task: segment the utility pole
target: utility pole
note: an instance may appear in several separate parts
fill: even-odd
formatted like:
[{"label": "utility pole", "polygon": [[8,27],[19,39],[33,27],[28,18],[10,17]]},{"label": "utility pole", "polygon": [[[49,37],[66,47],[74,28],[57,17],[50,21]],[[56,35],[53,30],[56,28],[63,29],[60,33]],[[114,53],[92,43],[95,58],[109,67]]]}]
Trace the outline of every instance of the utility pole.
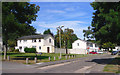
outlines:
[{"label": "utility pole", "polygon": [[[63,25],[56,28],[59,30],[59,37],[60,49],[61,49],[61,31],[64,26]],[[61,50],[60,51],[60,59],[61,57]]]}]

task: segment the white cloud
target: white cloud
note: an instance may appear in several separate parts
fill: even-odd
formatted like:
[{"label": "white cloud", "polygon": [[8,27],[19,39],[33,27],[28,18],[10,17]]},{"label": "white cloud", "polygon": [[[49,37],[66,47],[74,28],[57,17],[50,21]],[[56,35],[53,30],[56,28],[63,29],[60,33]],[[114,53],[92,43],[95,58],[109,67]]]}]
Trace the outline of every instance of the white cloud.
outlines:
[{"label": "white cloud", "polygon": [[65,8],[66,11],[74,11],[76,9],[74,8],[70,7],[72,8]]},{"label": "white cloud", "polygon": [[59,10],[53,10],[47,9],[49,10],[45,10],[49,13],[65,13],[65,11]]},{"label": "white cloud", "polygon": [[37,28],[37,33],[42,33],[45,32],[43,31],[47,29],[51,29],[51,30],[55,35],[57,30],[56,29],[56,28],[61,25],[64,25],[63,29],[68,28],[73,29],[75,34],[78,34],[76,35],[80,38],[83,38],[83,30],[88,28],[86,27],[88,26],[84,26],[85,23],[86,25],[86,22],[80,21],[62,21],[60,22],[53,23],[49,24],[44,22],[34,22],[34,26],[35,24],[37,26],[36,30]]}]

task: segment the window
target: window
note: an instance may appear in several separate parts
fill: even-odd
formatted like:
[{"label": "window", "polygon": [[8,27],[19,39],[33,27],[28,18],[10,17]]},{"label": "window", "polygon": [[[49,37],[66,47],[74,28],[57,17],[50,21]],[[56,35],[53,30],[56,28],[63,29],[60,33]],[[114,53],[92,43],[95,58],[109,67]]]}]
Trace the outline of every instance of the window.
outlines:
[{"label": "window", "polygon": [[21,40],[18,41],[21,43]]},{"label": "window", "polygon": [[32,48],[36,48],[36,46],[32,46]]},{"label": "window", "polygon": [[24,40],[24,42],[27,42],[27,40]]},{"label": "window", "polygon": [[19,49],[21,50],[22,48],[20,45]]},{"label": "window", "polygon": [[36,42],[36,39],[33,39],[32,42]]},{"label": "window", "polygon": [[39,46],[40,51],[41,50],[41,46]]},{"label": "window", "polygon": [[95,47],[97,47],[97,44],[95,44]]},{"label": "window", "polygon": [[49,39],[49,43],[51,43],[51,39]]},{"label": "window", "polygon": [[79,43],[76,44],[79,46]]},{"label": "window", "polygon": [[90,47],[93,47],[93,44],[91,42]]},{"label": "window", "polygon": [[41,39],[39,39],[39,42],[41,42]]}]

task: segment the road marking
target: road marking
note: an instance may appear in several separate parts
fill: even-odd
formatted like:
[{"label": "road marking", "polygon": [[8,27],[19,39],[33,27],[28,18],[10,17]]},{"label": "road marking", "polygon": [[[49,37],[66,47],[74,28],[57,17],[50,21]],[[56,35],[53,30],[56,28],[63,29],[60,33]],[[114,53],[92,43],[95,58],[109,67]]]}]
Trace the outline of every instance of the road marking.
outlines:
[{"label": "road marking", "polygon": [[67,63],[58,64],[49,66],[47,66],[39,68],[37,69],[43,69],[41,70],[45,69],[48,69],[60,66],[68,64],[72,63],[71,62],[67,62]]}]

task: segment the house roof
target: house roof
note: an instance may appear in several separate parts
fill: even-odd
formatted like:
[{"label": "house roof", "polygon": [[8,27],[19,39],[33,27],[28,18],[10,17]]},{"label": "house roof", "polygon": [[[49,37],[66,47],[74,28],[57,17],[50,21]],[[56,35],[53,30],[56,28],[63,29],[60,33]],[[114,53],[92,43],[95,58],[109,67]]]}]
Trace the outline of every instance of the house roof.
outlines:
[{"label": "house roof", "polygon": [[81,40],[80,38],[77,39],[88,43],[97,44],[95,43],[84,40]]},{"label": "house roof", "polygon": [[35,39],[40,38],[44,38],[49,35],[50,35],[54,38],[51,34],[46,34],[42,35],[35,35],[23,36],[19,38],[18,39],[18,40],[29,39]]}]

